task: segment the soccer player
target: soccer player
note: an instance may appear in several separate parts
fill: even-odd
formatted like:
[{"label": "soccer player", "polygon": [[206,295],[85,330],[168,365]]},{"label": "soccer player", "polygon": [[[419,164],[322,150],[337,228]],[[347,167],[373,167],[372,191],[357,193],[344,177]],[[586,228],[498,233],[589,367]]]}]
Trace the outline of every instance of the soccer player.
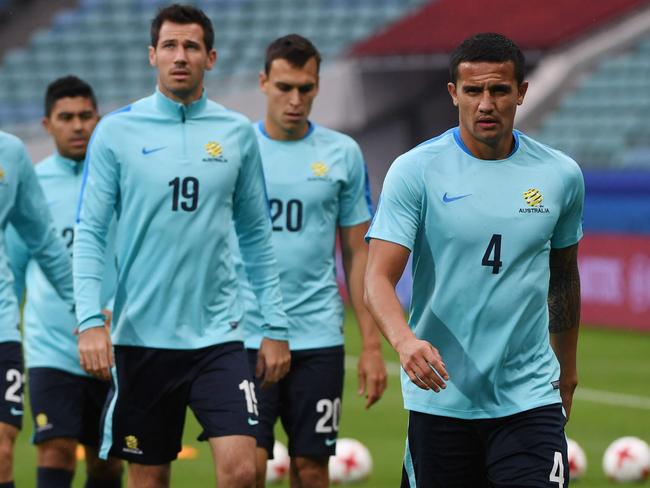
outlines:
[{"label": "soccer player", "polygon": [[[14,276],[19,301],[26,288],[27,296],[24,311],[24,337],[25,357],[28,367],[29,396],[34,423],[33,441],[37,446],[37,487],[70,487],[76,466],[76,449],[79,441],[84,445],[87,473],[86,487],[121,487],[121,461],[114,458],[104,461],[98,459],[99,425],[101,412],[111,383],[92,378],[80,367],[77,346],[77,339],[73,332],[76,327],[75,315],[60,298],[13,227],[7,230],[7,252]],[[35,170],[53,216],[58,235],[68,249],[72,250],[76,212],[86,150],[91,135],[99,119],[95,97],[91,87],[77,77],[67,76],[54,81],[48,86],[45,97],[44,127],[54,140],[56,152],[37,165]],[[111,289],[108,285],[103,304],[110,298]],[[109,260],[109,271],[114,261]],[[106,275],[115,279],[108,271]]]},{"label": "soccer player", "polygon": [[[150,64],[157,69],[157,92],[105,117],[96,128],[89,149],[74,248],[74,273],[79,329],[79,350],[82,367],[97,377],[109,378],[114,356],[113,390],[108,399],[99,457],[113,455],[129,461],[129,487],[160,487],[169,486],[170,464],[180,450],[185,412],[189,404],[203,429],[201,439],[210,441],[220,487],[249,487],[255,483],[255,428],[258,422],[255,392],[243,344],[243,332],[239,325],[243,312],[229,242],[231,223],[235,223],[243,259],[265,316],[265,381],[275,382],[287,372],[290,360],[286,317],[282,306],[277,268],[271,243],[271,230],[258,145],[249,120],[208,100],[203,89],[204,74],[215,65],[214,34],[210,20],[198,8],[175,4],[160,10],[151,25]],[[104,327],[99,300],[105,238],[112,213],[117,213],[115,249],[118,275],[113,314],[112,342]]]},{"label": "soccer player", "polygon": [[[24,146],[16,137],[0,131],[0,380],[3,384],[0,388],[0,488],[10,488],[14,486],[12,481],[13,445],[22,425],[23,407],[23,363],[19,325],[19,308],[13,287],[14,279],[8,263],[5,245],[5,231],[9,223],[13,225],[45,275],[69,310],[73,308],[72,276],[69,255],[56,233],[47,204]],[[68,333],[73,334],[73,324]]]},{"label": "soccer player", "polygon": [[[580,303],[576,245],[582,236],[581,222],[584,193],[583,179],[578,165],[571,158],[513,129],[516,107],[522,103],[528,86],[524,79],[524,57],[514,42],[498,34],[484,33],[463,41],[451,56],[449,94],[459,113],[459,126],[414,148],[394,161],[386,177],[378,209],[368,234],[370,250],[365,281],[366,302],[388,340],[400,356],[404,406],[410,411],[402,486],[487,487],[566,487],[569,473],[564,428],[577,382],[576,355]],[[408,325],[394,290],[410,252],[413,252],[413,295]]]},{"label": "soccer player", "polygon": [[[351,300],[359,324],[363,345],[358,365],[359,393],[367,396],[366,409],[379,400],[386,386],[386,369],[380,349],[380,334],[363,303],[363,278],[367,256],[367,245],[363,239],[370,220],[370,198],[365,165],[359,147],[350,137],[315,124],[309,120],[312,104],[318,92],[320,55],[312,43],[306,38],[293,34],[276,39],[267,48],[264,71],[260,75],[260,87],[266,97],[266,117],[255,126],[262,157],[273,228],[273,245],[280,270],[280,283],[289,323],[289,343],[293,363],[288,375],[277,384],[267,388],[258,380],[260,423],[258,431],[258,486],[264,486],[266,459],[272,457],[274,424],[279,417],[288,435],[292,486],[323,487],[328,486],[328,457],[334,454],[341,410],[344,370],[343,308],[335,276],[335,240],[339,230],[344,268]],[[251,368],[258,377],[263,373],[263,359],[258,351],[263,343],[264,319],[259,312],[264,310],[252,293],[243,291],[247,307],[246,340]]]}]

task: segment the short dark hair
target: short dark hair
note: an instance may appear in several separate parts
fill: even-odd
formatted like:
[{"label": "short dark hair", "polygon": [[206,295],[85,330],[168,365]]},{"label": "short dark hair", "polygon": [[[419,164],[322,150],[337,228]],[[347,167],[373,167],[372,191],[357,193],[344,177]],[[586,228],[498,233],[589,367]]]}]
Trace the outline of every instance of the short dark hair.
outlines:
[{"label": "short dark hair", "polygon": [[91,86],[80,78],[72,75],[68,75],[57,79],[49,84],[46,91],[44,108],[45,116],[50,117],[53,108],[55,104],[59,99],[69,97],[82,97],[90,99],[95,110],[97,109],[97,103],[95,95]]},{"label": "short dark hair", "polygon": [[459,64],[463,62],[478,62],[482,61],[493,62],[503,62],[512,61],[515,69],[515,77],[518,84],[520,84],[524,81],[525,73],[525,59],[522,52],[514,41],[498,33],[479,33],[465,40],[455,49],[450,58],[450,81],[455,84],[457,79]]},{"label": "short dark hair", "polygon": [[267,48],[264,69],[266,74],[269,74],[272,62],[276,59],[286,59],[292,66],[299,67],[303,67],[312,57],[315,58],[317,65],[317,71],[319,70],[321,61],[321,56],[318,50],[310,40],[297,34],[290,34],[279,38],[270,43]]},{"label": "short dark hair", "polygon": [[205,13],[200,9],[191,5],[172,4],[172,5],[159,9],[158,13],[151,23],[150,36],[151,34],[151,46],[156,47],[159,39],[160,29],[165,21],[180,24],[199,24],[203,30],[203,36],[205,47],[208,52],[212,50],[214,45],[214,31],[212,23]]}]

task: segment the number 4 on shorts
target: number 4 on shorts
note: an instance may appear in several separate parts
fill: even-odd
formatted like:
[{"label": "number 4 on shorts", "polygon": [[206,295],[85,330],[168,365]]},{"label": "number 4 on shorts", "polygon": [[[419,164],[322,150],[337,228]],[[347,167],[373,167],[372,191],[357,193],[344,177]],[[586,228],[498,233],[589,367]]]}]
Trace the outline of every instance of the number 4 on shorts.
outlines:
[{"label": "number 4 on shorts", "polygon": [[564,468],[562,454],[561,452],[554,452],[554,460],[553,467],[550,473],[549,477],[549,481],[554,483],[558,483],[559,488],[564,488]]}]

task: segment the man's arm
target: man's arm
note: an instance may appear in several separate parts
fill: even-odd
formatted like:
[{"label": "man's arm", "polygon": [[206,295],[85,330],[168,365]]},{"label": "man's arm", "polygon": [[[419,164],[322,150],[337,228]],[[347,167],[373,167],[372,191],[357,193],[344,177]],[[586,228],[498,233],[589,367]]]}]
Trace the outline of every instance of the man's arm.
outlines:
[{"label": "man's arm", "polygon": [[14,288],[18,303],[21,303],[24,297],[27,266],[30,260],[30,254],[28,249],[13,226],[8,226],[6,230],[5,237],[6,251],[10,268],[14,277]]},{"label": "man's arm", "polygon": [[73,294],[72,270],[69,254],[56,232],[52,217],[32,164],[24,149],[20,163],[20,180],[17,190],[17,199],[9,215],[9,220],[35,260],[58,294],[69,306],[72,311],[74,302]]},{"label": "man's arm", "polygon": [[102,313],[101,300],[101,291],[105,268],[105,252],[107,244],[107,235],[119,193],[119,173],[118,164],[112,153],[103,143],[101,125],[95,129],[88,152],[78,210],[77,223],[73,248],[75,296],[77,307],[77,317],[79,325],[78,347],[81,367],[90,374],[100,379],[107,380],[111,379],[110,370],[113,364],[113,353],[110,335],[105,326],[106,318]]},{"label": "man's arm", "polygon": [[403,310],[395,291],[395,287],[401,276],[409,256],[409,249],[393,242],[371,238],[365,280],[365,303],[385,337],[399,355],[401,365],[413,383],[425,390],[433,389],[436,393],[446,386],[445,381],[450,380],[445,365],[437,349],[426,341],[418,339],[410,329],[405,319]]},{"label": "man's arm", "polygon": [[262,388],[278,381],[289,371],[291,357],[288,344],[288,320],[284,311],[279,285],[279,275],[272,245],[271,226],[261,160],[255,134],[248,124],[242,131],[241,144],[242,164],[233,196],[233,219],[243,262],[249,281],[258,301],[265,325],[263,333],[264,337],[259,349],[256,375],[262,378]]},{"label": "man's arm", "polygon": [[358,364],[359,395],[366,393],[366,409],[371,406],[380,399],[387,386],[387,375],[386,368],[381,351],[379,332],[372,317],[363,302],[363,282],[368,254],[368,247],[364,239],[365,234],[368,229],[368,221],[360,224],[348,227],[340,227],[340,234],[343,263],[350,299],[357,319],[362,340],[362,348]]},{"label": "man's arm", "polygon": [[568,419],[570,415],[573,395],[578,383],[578,377],[576,359],[580,314],[580,282],[577,259],[578,243],[572,246],[560,249],[551,249],[550,256],[550,277],[548,298],[550,342],[560,364],[560,392],[564,408]]}]

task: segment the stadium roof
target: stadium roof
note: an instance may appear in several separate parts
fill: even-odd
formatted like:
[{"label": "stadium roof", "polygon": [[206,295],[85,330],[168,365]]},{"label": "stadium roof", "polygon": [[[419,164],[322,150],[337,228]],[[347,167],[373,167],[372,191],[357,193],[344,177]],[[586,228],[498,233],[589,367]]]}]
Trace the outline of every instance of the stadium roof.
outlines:
[{"label": "stadium roof", "polygon": [[390,26],[385,30],[353,47],[351,53],[357,56],[382,56],[445,53],[452,51],[459,42],[475,33],[489,31],[501,33],[515,40],[523,50],[547,50],[575,38],[604,23],[641,6],[650,4],[649,0],[565,0],[559,1],[523,0],[437,0]]}]

